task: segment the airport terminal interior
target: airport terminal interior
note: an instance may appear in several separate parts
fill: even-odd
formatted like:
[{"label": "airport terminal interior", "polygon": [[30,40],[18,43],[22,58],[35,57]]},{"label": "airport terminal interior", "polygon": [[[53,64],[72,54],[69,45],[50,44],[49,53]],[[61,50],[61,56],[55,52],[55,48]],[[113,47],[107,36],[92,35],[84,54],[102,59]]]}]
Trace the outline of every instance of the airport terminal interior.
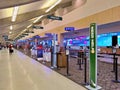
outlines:
[{"label": "airport terminal interior", "polygon": [[0,90],[120,90],[120,0],[0,0]]}]

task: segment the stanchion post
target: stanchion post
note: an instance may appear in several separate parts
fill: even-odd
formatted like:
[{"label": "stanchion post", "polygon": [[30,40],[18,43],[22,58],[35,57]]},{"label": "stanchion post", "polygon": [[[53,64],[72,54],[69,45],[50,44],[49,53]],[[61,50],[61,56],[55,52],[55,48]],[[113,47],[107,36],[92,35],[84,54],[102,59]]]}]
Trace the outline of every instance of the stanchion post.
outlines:
[{"label": "stanchion post", "polygon": [[84,82],[86,86],[87,82],[87,57],[84,57],[85,62],[84,67],[85,71],[84,69]]},{"label": "stanchion post", "polygon": [[83,64],[84,60],[84,52],[81,52],[82,56],[82,63],[80,64]]},{"label": "stanchion post", "polygon": [[79,70],[82,70],[81,63],[82,56],[82,52],[79,52],[80,56],[79,58],[78,56],[79,60]]},{"label": "stanchion post", "polygon": [[120,80],[118,80],[118,58],[115,58],[115,80],[111,80],[116,83],[120,83]]},{"label": "stanchion post", "polygon": [[56,61],[57,66],[57,70],[60,70],[58,63],[58,57],[59,53],[57,51],[57,63]]},{"label": "stanchion post", "polygon": [[79,65],[80,61],[80,52],[78,52],[78,54],[77,65]]},{"label": "stanchion post", "polygon": [[115,52],[113,55],[113,71],[111,72],[115,72]]},{"label": "stanchion post", "polygon": [[51,68],[53,68],[53,47],[51,47]]}]

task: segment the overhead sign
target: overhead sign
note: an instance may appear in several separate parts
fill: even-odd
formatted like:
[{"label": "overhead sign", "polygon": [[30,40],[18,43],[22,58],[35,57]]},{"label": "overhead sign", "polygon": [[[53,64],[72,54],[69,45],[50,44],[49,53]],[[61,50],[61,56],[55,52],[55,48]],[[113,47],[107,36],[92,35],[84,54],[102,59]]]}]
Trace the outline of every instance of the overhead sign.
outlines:
[{"label": "overhead sign", "polygon": [[34,31],[29,31],[29,33],[34,33]]},{"label": "overhead sign", "polygon": [[41,26],[33,26],[33,28],[38,29],[45,29]]},{"label": "overhead sign", "polygon": [[38,35],[34,36],[31,38],[38,39],[41,37]]},{"label": "overhead sign", "polygon": [[62,20],[62,17],[49,15],[47,17],[48,19],[57,20]]},{"label": "overhead sign", "polygon": [[30,34],[24,34],[26,33],[22,34],[23,35],[28,36]]},{"label": "overhead sign", "polygon": [[65,27],[65,31],[74,31],[76,29],[73,27]]},{"label": "overhead sign", "polygon": [[52,36],[52,34],[50,33],[45,33],[45,36]]}]

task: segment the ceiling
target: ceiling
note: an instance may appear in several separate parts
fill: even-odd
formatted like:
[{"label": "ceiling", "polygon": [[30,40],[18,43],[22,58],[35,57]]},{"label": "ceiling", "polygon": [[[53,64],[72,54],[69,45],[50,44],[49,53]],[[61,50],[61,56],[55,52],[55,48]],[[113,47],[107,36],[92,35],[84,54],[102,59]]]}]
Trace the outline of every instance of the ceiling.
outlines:
[{"label": "ceiling", "polygon": [[[2,38],[3,35],[6,35],[10,37],[8,38],[14,40],[16,37],[17,36],[24,30],[25,30],[25,27],[26,29],[28,25],[32,24],[35,19],[39,16],[47,14],[50,14],[54,12],[57,8],[62,6],[63,7],[71,3],[72,0],[62,0],[61,3],[58,4],[54,9],[47,13],[45,13],[46,10],[56,2],[59,0],[0,0],[0,38]],[[13,12],[13,8],[16,6],[19,6],[19,10],[17,16],[16,21],[14,22],[11,21]],[[10,27],[12,24],[13,29],[11,30],[10,31]],[[10,33],[11,32],[13,33]],[[0,39],[1,40],[3,39]]]}]

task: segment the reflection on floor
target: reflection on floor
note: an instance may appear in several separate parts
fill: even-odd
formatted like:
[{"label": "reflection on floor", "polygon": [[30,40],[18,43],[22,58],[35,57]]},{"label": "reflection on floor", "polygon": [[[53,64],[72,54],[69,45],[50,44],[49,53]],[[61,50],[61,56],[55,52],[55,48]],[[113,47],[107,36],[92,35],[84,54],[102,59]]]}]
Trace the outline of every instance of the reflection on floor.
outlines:
[{"label": "reflection on floor", "polygon": [[50,69],[34,60],[25,55],[20,52],[15,50],[16,51],[12,54],[10,54],[9,55],[8,50],[0,50],[0,90],[86,90],[85,88],[81,86],[66,78]]},{"label": "reflection on floor", "polygon": [[[114,83],[110,80],[114,80],[115,78],[115,74],[112,72],[111,71],[113,70],[112,59],[106,58],[98,58],[98,85],[102,87],[102,90],[120,90],[120,83]],[[77,59],[75,58],[70,57],[70,64],[69,68],[70,67],[69,71],[71,75],[72,76],[68,76],[66,77],[76,82],[81,85],[82,84],[84,84],[84,68],[84,64],[82,64],[82,68],[83,70],[79,70],[79,65],[77,65]],[[56,71],[62,74],[62,75],[66,76],[66,68],[60,68],[60,70],[54,70]],[[89,72],[88,74],[89,70],[89,64],[87,60],[87,81],[89,84]],[[120,81],[120,64],[118,67],[118,78]],[[51,64],[47,62],[43,65],[45,65],[49,67],[51,66]],[[42,61],[40,61],[38,62],[42,63]],[[106,63],[106,61],[108,62],[110,63]],[[29,56],[31,55],[29,54],[28,54]],[[120,61],[120,56],[119,59]]]},{"label": "reflection on floor", "polygon": [[[112,64],[99,61],[98,62],[98,85],[102,87],[102,90],[120,90],[120,83],[115,83],[111,81],[114,80],[115,80],[115,74],[112,72],[111,72],[113,69]],[[84,68],[84,64],[82,64],[82,68],[83,70],[79,70],[79,65],[77,65],[77,60],[76,58],[72,58],[71,56],[70,61],[69,72],[71,75],[72,76],[67,76],[68,78],[76,82],[81,85],[82,84],[84,84]],[[60,70],[55,70],[58,72],[65,76],[66,76],[66,68],[60,68]],[[87,60],[87,81],[89,84],[89,72],[88,74],[89,70],[89,64]],[[120,79],[120,64],[118,67],[118,73],[119,71],[118,76],[119,81]],[[43,64],[47,66],[49,67],[50,67],[50,65],[52,64],[48,63]],[[41,61],[40,61],[41,63],[43,62]]]}]

